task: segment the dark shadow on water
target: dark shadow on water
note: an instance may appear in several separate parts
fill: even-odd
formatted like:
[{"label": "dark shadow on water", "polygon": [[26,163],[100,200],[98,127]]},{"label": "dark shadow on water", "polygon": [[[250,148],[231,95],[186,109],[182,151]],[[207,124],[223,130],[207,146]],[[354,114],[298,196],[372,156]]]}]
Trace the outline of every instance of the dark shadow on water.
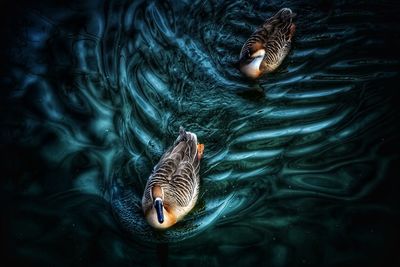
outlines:
[{"label": "dark shadow on water", "polygon": [[254,86],[255,88],[244,90],[237,92],[237,95],[247,100],[252,101],[259,101],[265,99],[265,94],[262,88],[255,82],[254,81]]},{"label": "dark shadow on water", "polygon": [[157,244],[157,254],[159,262],[161,267],[167,267],[169,266],[168,261],[168,253],[169,247],[168,243],[160,243],[162,244]]}]

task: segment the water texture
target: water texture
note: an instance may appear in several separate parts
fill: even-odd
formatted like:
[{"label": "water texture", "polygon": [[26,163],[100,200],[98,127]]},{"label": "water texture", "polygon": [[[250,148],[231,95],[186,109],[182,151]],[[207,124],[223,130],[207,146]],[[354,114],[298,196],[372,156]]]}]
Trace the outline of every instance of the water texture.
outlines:
[{"label": "water texture", "polygon": [[[173,266],[396,266],[399,236],[398,181],[398,116],[395,92],[399,83],[399,4],[394,1],[179,1],[71,1],[28,3],[5,10],[10,18],[5,20],[4,66],[2,76],[1,138],[4,176],[2,190],[5,237],[9,249],[8,256],[14,263],[66,266],[74,265]],[[181,222],[165,232],[154,231],[145,223],[140,202],[147,178],[163,153],[174,141],[181,125],[195,134],[206,147],[201,169],[201,187],[199,200],[193,211]],[[253,82],[242,76],[236,67],[241,46],[256,27],[282,7],[289,7],[298,14],[295,20],[297,28],[292,50],[277,72]]]}]

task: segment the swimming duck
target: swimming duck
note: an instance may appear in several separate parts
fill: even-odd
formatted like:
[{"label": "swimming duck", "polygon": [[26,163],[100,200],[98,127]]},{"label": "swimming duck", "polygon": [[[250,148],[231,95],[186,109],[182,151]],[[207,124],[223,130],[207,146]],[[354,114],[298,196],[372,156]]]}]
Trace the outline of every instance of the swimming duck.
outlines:
[{"label": "swimming duck", "polygon": [[295,31],[295,24],[291,22],[295,15],[289,8],[283,8],[272,17],[266,20],[263,25],[256,29],[256,30],[245,43],[242,48],[239,61],[240,69],[247,77],[253,78],[257,78],[264,73],[269,73],[275,70],[282,62],[290,50],[291,40]]},{"label": "swimming duck", "polygon": [[180,126],[179,135],[172,147],[167,150],[153,170],[147,182],[142,201],[142,208],[147,221],[153,227],[157,229],[165,229],[170,227],[182,219],[194,206],[197,200],[200,180],[199,173],[200,163],[204,150],[204,145],[198,143],[196,134],[186,131]]}]

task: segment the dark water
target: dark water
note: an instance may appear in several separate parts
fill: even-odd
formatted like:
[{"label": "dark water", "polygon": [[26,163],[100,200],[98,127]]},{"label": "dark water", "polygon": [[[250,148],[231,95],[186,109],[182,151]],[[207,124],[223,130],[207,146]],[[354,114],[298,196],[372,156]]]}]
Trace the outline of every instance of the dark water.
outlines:
[{"label": "dark water", "polygon": [[[11,265],[66,266],[86,265],[109,266],[395,266],[399,263],[399,171],[399,130],[396,92],[399,88],[400,47],[399,6],[396,2],[306,1],[194,1],[149,2],[136,1],[57,1],[2,4],[2,26],[1,112],[3,241],[6,245],[5,258],[12,261]],[[200,198],[194,210],[180,223],[166,232],[154,232],[145,222],[140,209],[140,201],[147,178],[163,152],[176,138],[180,124],[196,134],[205,146],[205,156],[201,168],[201,185]],[[255,81],[246,80],[235,67],[242,44],[256,27],[282,7],[291,7],[296,14],[297,30],[292,51],[277,72]]]}]

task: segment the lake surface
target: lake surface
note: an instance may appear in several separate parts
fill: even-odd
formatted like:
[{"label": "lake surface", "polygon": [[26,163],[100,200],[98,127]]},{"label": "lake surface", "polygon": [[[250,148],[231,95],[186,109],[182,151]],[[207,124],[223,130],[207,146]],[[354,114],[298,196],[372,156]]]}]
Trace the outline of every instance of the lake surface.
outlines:
[{"label": "lake surface", "polygon": [[[400,52],[399,4],[395,1],[256,1],[136,1],[50,1],[14,4],[3,8],[3,26],[1,93],[2,192],[5,258],[16,264],[46,266],[372,266],[399,266],[399,150],[398,103]],[[178,135],[179,125],[196,134],[206,148],[200,171],[201,181],[200,197],[194,209],[184,220],[165,232],[156,232],[143,219],[140,203],[145,184],[155,164]],[[254,81],[244,78],[236,67],[241,47],[256,27],[283,7],[290,7],[297,15],[295,21],[297,28],[291,52],[277,71]]]}]

